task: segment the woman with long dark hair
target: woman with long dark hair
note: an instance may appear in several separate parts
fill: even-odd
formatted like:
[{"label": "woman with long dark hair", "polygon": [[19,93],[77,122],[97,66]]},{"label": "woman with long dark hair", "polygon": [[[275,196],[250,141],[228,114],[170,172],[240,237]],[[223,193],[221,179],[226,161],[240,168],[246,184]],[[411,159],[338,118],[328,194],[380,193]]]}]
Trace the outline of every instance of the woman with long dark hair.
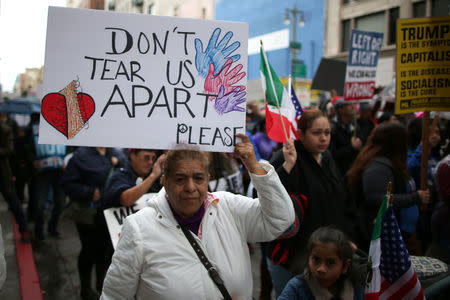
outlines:
[{"label": "woman with long dark hair", "polygon": [[307,242],[313,231],[322,226],[334,225],[352,237],[354,208],[348,196],[343,177],[329,151],[331,128],[329,120],[320,110],[308,110],[303,113],[298,123],[298,131],[300,140],[295,141],[289,140],[280,151],[274,153],[272,163],[276,169],[283,184],[293,200],[297,218],[292,232],[287,233],[269,245],[267,253],[267,262],[276,294],[279,295],[288,281],[296,274],[302,273],[307,263],[308,255],[306,249]]},{"label": "woman with long dark hair", "polygon": [[[372,231],[375,218],[381,204],[386,194],[388,183],[392,182],[393,205],[396,209],[416,206],[418,216],[418,205],[429,202],[429,190],[416,190],[414,182],[408,172],[406,160],[407,152],[407,132],[405,126],[396,122],[387,122],[377,126],[372,133],[365,147],[361,150],[349,172],[349,184],[358,208],[359,217],[358,229],[359,247],[365,250],[369,248]],[[407,217],[414,218],[412,214]]]}]

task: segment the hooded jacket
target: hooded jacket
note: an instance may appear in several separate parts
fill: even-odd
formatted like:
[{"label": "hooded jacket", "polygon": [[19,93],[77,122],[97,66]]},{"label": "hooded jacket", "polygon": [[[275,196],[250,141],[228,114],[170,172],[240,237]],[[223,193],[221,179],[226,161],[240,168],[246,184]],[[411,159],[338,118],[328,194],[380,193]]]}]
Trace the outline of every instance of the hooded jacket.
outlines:
[{"label": "hooded jacket", "polygon": [[[101,300],[121,299],[224,299],[181,230],[170,209],[164,188],[150,201],[149,206],[126,218],[112,263],[105,278]],[[233,299],[252,299],[252,279],[251,266],[247,242],[258,242],[272,240],[284,232],[294,222],[294,210],[289,197],[282,185],[273,167],[267,164],[261,164],[268,173],[264,175],[249,174],[260,196],[259,200],[227,192],[217,192],[209,195],[207,203],[199,235],[194,237],[207,256],[212,265],[216,267],[228,291]]]}]

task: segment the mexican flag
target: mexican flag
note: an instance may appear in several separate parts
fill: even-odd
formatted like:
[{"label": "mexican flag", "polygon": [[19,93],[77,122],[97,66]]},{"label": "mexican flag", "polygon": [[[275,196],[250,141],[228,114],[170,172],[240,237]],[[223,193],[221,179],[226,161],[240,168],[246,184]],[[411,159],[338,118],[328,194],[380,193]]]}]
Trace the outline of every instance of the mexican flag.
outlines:
[{"label": "mexican flag", "polygon": [[385,299],[387,300],[404,299],[424,299],[424,293],[412,264],[407,250],[399,229],[392,206],[389,206],[388,201],[389,196],[387,194],[379,210],[372,235],[369,253],[369,257],[372,267],[369,273],[367,281],[368,285],[365,292],[365,300]]},{"label": "mexican flag", "polygon": [[260,68],[262,84],[266,99],[266,127],[269,138],[274,141],[284,143],[286,142],[286,135],[289,139],[293,135],[297,140],[298,138],[294,125],[296,116],[296,110],[289,94],[268,62],[266,55],[262,47],[261,46],[260,53],[261,59]]}]

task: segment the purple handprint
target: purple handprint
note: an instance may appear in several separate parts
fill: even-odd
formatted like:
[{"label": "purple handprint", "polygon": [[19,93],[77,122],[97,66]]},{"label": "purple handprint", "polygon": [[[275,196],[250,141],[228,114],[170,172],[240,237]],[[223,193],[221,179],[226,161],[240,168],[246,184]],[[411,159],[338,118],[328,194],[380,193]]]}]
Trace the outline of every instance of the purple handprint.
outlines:
[{"label": "purple handprint", "polygon": [[218,95],[215,101],[214,107],[218,114],[221,115],[233,111],[238,111],[243,112],[246,110],[238,105],[246,101],[246,92],[240,90],[243,89],[239,86],[235,87],[231,92],[225,95],[225,90],[224,86],[220,86]]}]

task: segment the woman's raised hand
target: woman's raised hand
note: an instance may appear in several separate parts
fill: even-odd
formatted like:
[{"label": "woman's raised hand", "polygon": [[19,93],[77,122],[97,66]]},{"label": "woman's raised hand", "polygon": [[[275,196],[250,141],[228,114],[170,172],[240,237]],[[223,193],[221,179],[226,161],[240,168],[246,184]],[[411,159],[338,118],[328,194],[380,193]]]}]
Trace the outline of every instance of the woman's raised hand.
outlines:
[{"label": "woman's raised hand", "polygon": [[167,154],[162,154],[156,161],[153,166],[151,174],[153,174],[157,177],[159,177],[162,173],[163,169],[163,165],[166,155]]},{"label": "woman's raised hand", "polygon": [[287,171],[285,172],[290,173],[295,164],[297,160],[297,151],[296,151],[293,139],[288,139],[287,143],[283,143],[283,154],[285,162],[283,164],[283,168]]},{"label": "woman's raised hand", "polygon": [[235,153],[242,161],[247,170],[252,173],[258,175],[263,175],[267,173],[262,167],[257,160],[253,146],[246,134],[236,133],[236,137],[241,139],[241,142],[236,143],[235,148]]}]

